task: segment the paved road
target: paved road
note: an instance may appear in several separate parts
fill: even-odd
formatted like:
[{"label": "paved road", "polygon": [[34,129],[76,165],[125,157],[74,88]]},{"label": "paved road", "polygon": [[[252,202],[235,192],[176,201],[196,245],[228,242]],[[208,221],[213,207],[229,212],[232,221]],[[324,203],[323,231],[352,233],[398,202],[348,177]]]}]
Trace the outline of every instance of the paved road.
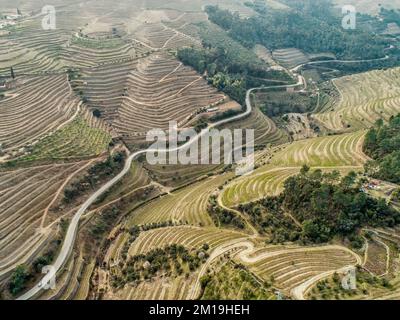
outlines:
[{"label": "paved road", "polygon": [[[133,160],[143,154],[150,152],[160,152],[160,150],[152,149],[144,149],[131,154],[128,158],[122,171],[116,176],[105,184],[86,200],[75,214],[70,223],[60,252],[53,266],[54,266],[53,270],[44,276],[40,282],[27,292],[18,298],[18,300],[26,300],[34,297],[43,290],[43,284],[47,284],[63,266],[67,260],[73,248],[80,220],[82,216],[86,211],[100,196],[106,192],[126,175],[129,171]],[[254,88],[247,91],[246,96],[246,111],[230,118],[224,119],[210,125],[204,129],[195,137],[182,146],[166,150],[163,151],[165,152],[171,151],[172,152],[187,148],[206,134],[207,134],[210,129],[234,121],[239,120],[249,115],[252,110],[250,99],[251,92],[260,88]]]},{"label": "paved road", "polygon": [[[105,184],[85,201],[72,219],[69,225],[66,236],[59,254],[53,266],[54,266],[53,270],[44,276],[40,282],[27,292],[18,298],[18,300],[26,300],[34,297],[43,290],[43,284],[47,284],[63,266],[67,260],[73,248],[80,220],[82,216],[86,211],[100,196],[106,192],[126,175],[129,171],[133,160],[143,154],[150,152],[159,152],[161,150],[149,149],[144,149],[131,154],[128,158],[122,171],[116,176]],[[162,151],[161,152],[172,152],[187,148],[197,141],[208,132],[212,128],[244,118],[251,114],[252,110],[251,101],[250,97],[252,92],[258,90],[263,90],[273,88],[277,89],[282,88],[287,88],[301,86],[301,85],[305,86],[306,84],[304,79],[301,75],[297,75],[298,79],[297,83],[290,85],[286,85],[263,87],[249,89],[246,94],[246,110],[242,113],[209,125],[208,127],[204,129],[195,137],[182,146]],[[312,64],[323,63],[321,61],[307,63],[296,67],[290,70],[294,73],[302,67],[308,64]],[[347,61],[329,60],[323,62],[358,62],[356,61]],[[388,59],[388,55],[384,58],[374,60],[381,60]]]}]

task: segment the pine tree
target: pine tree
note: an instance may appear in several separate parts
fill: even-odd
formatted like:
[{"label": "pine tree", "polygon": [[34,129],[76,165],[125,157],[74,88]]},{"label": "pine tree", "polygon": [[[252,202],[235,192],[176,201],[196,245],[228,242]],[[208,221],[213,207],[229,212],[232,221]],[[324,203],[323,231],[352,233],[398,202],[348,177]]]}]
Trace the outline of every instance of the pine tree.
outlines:
[{"label": "pine tree", "polygon": [[11,74],[12,79],[15,79],[15,75],[14,72],[13,67],[10,68]]}]

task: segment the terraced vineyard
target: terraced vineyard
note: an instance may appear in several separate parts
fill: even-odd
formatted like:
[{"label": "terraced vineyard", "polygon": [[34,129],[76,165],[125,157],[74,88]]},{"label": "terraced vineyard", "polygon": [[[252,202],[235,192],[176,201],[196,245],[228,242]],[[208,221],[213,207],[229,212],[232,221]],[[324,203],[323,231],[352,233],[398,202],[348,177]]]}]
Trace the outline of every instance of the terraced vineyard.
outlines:
[{"label": "terraced vineyard", "polygon": [[101,123],[93,119],[94,127],[89,125],[89,122],[82,117],[78,117],[69,124],[60,129],[50,136],[43,139],[35,145],[29,155],[22,158],[18,161],[34,161],[44,159],[52,159],[56,160],[74,158],[81,158],[97,156],[106,151],[108,146],[111,141],[111,135],[106,131],[96,127],[101,127]]},{"label": "terraced vineyard", "polygon": [[[377,119],[387,120],[400,111],[400,68],[385,68],[396,64],[396,43],[385,50],[386,59],[377,59],[382,69],[338,78],[322,84],[324,77],[303,64],[320,59],[335,58],[334,53],[318,53],[318,43],[310,43],[311,53],[294,47],[308,46],[288,39],[271,39],[271,46],[250,33],[263,9],[284,17],[288,9],[296,17],[291,1],[193,0],[137,0],[76,2],[56,0],[57,24],[55,30],[43,30],[42,0],[20,1],[3,0],[0,16],[0,299],[49,299],[72,300],[97,299],[157,300],[182,299],[331,299],[339,275],[355,265],[362,276],[358,281],[364,289],[338,297],[345,299],[400,299],[399,227],[394,227],[395,215],[385,202],[374,202],[376,198],[394,199],[396,185],[375,188],[373,183],[364,182],[363,167],[370,158],[363,153],[364,136]],[[193,128],[197,130],[218,125],[217,129],[254,129],[255,171],[243,176],[235,176],[236,164],[148,164],[143,151],[149,144],[145,136],[152,129],[167,130],[171,121],[177,121],[179,129]],[[299,179],[290,179],[285,190],[294,189],[304,181],[310,181],[310,203],[297,203],[291,209],[292,194],[281,194],[286,180],[300,172]],[[57,279],[55,290],[44,290],[41,266],[56,265]],[[238,13],[219,25],[212,22],[212,4]],[[337,217],[323,216],[319,221],[314,217],[331,198],[338,200],[332,208],[345,207]],[[365,213],[369,220],[388,223],[381,227],[360,223],[350,235],[355,214],[362,221]],[[334,175],[322,175],[327,172],[356,173],[341,180]],[[231,21],[248,23],[240,34]],[[372,202],[373,210],[350,211],[357,207],[367,207]],[[329,231],[323,230],[326,221],[332,219]],[[210,151],[223,144],[219,141],[210,147]],[[26,270],[27,276],[20,279],[20,270]],[[276,38],[277,29],[269,35]]]},{"label": "terraced vineyard", "polygon": [[178,227],[173,227],[151,230],[145,233],[141,233],[137,240],[132,244],[129,250],[129,255],[134,255],[147,252],[153,249],[161,246],[165,246],[169,244],[180,244],[186,247],[199,248],[205,243],[209,245],[211,249],[216,247],[231,240],[240,239],[245,237],[244,234],[237,232],[221,230],[216,228],[199,228],[188,226],[180,226]]},{"label": "terraced vineyard", "polygon": [[135,300],[188,300],[190,295],[191,289],[195,280],[195,276],[192,275],[188,277],[182,276],[172,279],[158,279],[152,282],[143,282],[136,286],[126,285],[123,289],[113,293],[108,293],[105,298],[108,299]]},{"label": "terraced vineyard", "polygon": [[[281,289],[288,295],[293,294],[292,290],[311,279],[325,273],[333,272],[350,265],[357,265],[357,258],[345,248],[331,248],[317,247],[315,248],[309,248],[278,250],[273,250],[270,254],[258,252],[259,260],[256,255],[253,257],[257,262],[249,264],[249,269],[266,281],[272,281],[273,285]],[[266,258],[260,258],[265,254]]]},{"label": "terraced vineyard", "polygon": [[0,275],[3,276],[19,264],[30,260],[45,246],[48,241],[54,237],[57,229],[57,225],[56,221],[62,216],[62,212],[50,212],[55,201],[59,196],[64,187],[64,183],[83,170],[88,163],[86,161],[67,164],[48,165],[24,168],[0,172],[1,179],[0,188],[0,201],[1,205],[0,216],[0,232],[1,236],[0,247],[0,256],[2,262],[0,268]]},{"label": "terraced vineyard", "polygon": [[296,141],[283,150],[277,153],[273,158],[271,162],[273,165],[282,166],[301,166],[305,164],[309,166],[316,167],[362,166],[363,164],[369,158],[362,152],[363,139],[366,131],[359,131],[354,133],[345,134],[321,137],[300,141]]},{"label": "terraced vineyard", "polygon": [[143,225],[147,224],[171,221],[175,223],[185,223],[197,226],[214,226],[213,222],[207,212],[208,199],[213,192],[228,179],[233,175],[226,175],[216,177],[212,177],[186,187],[165,196],[142,207],[135,212],[129,223],[131,225]]},{"label": "terraced vineyard", "polygon": [[295,48],[290,48],[286,49],[282,49],[273,51],[273,58],[278,61],[282,65],[288,68],[292,68],[305,63],[309,62],[309,60],[307,56],[301,51]]},{"label": "terraced vineyard", "polygon": [[334,80],[333,82],[340,94],[340,103],[336,106],[330,106],[313,116],[331,130],[338,131],[350,130],[352,131],[371,127],[378,119],[388,120],[392,115],[396,115],[400,112],[399,104],[400,88],[399,90],[400,76],[400,69],[396,68],[383,71],[382,70],[344,77]]},{"label": "terraced vineyard", "polygon": [[218,92],[207,84],[196,72],[184,66],[174,59],[165,55],[155,54],[141,61],[136,70],[129,75],[127,83],[127,92],[118,111],[118,117],[114,124],[115,128],[128,144],[133,142],[139,138],[143,139],[146,132],[154,128],[167,129],[169,121],[174,120],[181,126],[188,122],[189,118],[194,115],[202,108],[224,101],[226,97]]},{"label": "terraced vineyard", "polygon": [[0,116],[2,119],[0,126],[0,140],[5,151],[9,151],[12,156],[18,149],[33,143],[48,134],[57,130],[70,121],[79,109],[80,100],[73,96],[69,86],[66,75],[57,75],[53,76],[33,77],[24,78],[20,87],[6,92],[7,96],[1,102]]},{"label": "terraced vineyard", "polygon": [[283,189],[283,182],[289,177],[298,173],[300,168],[263,168],[255,171],[251,176],[247,176],[236,180],[228,185],[224,190],[221,197],[221,200],[224,205],[228,207],[233,207],[239,204],[257,200],[267,196],[274,196],[279,194]]}]

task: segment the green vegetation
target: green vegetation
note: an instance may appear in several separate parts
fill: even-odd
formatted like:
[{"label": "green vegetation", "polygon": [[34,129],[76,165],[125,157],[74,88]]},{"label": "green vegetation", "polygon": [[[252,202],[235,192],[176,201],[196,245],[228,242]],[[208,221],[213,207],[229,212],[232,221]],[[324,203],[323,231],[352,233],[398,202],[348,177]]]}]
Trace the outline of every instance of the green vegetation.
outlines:
[{"label": "green vegetation", "polygon": [[238,209],[247,214],[250,218],[251,223],[255,226],[260,234],[267,235],[269,239],[268,242],[274,244],[283,243],[289,241],[298,241],[301,235],[301,230],[283,210],[281,204],[279,197],[268,197],[256,203],[244,204],[240,204]]},{"label": "green vegetation", "polygon": [[382,57],[384,49],[390,44],[384,38],[359,28],[355,30],[345,30],[340,26],[341,18],[335,11],[330,0],[318,1],[317,3],[313,0],[287,2],[293,10],[269,10],[260,2],[255,5],[248,4],[259,13],[245,20],[236,13],[221,9],[217,6],[207,6],[206,11],[211,21],[217,24],[227,31],[230,36],[246,47],[251,48],[258,43],[263,45],[272,50],[282,48],[288,48],[295,47],[309,53],[332,52],[339,58],[369,59]]},{"label": "green vegetation", "polygon": [[271,289],[255,278],[255,276],[248,271],[246,267],[242,265],[235,264],[231,262],[226,262],[211,275],[207,274],[201,278],[201,283],[203,291],[201,298],[201,300],[271,300],[275,297]]},{"label": "green vegetation", "polygon": [[217,202],[217,200],[215,196],[211,196],[209,200],[209,202],[208,211],[213,220],[216,225],[228,226],[232,226],[239,229],[244,229],[245,227],[245,222],[241,217],[236,215],[232,212],[224,209],[219,206]]},{"label": "green vegetation", "polygon": [[391,287],[390,284],[386,278],[379,278],[362,269],[361,267],[357,267],[356,278],[356,289],[351,290],[351,289],[348,290],[344,289],[341,283],[341,277],[339,274],[335,273],[331,278],[319,281],[311,290],[308,295],[308,298],[315,300],[336,300],[351,299],[357,296],[367,296],[372,291],[378,289],[387,289]]},{"label": "green vegetation", "polygon": [[268,70],[263,62],[251,51],[245,48],[235,41],[230,38],[224,31],[214,25],[204,23],[200,25],[201,35],[203,42],[203,48],[198,49],[194,48],[183,48],[178,50],[178,58],[185,64],[191,66],[201,74],[206,73],[208,81],[215,87],[229,95],[233,99],[244,105],[246,91],[250,88],[270,84],[270,80],[277,80],[282,81],[281,85],[292,80],[286,73],[280,71]]},{"label": "green vegetation", "polygon": [[294,92],[292,93],[284,91],[272,91],[262,95],[262,103],[259,104],[259,108],[260,108],[262,112],[270,117],[276,117],[288,113],[304,113],[309,112],[316,108],[318,100],[318,96],[314,95],[298,93]]},{"label": "green vegetation", "polygon": [[373,161],[369,161],[365,166],[366,173],[375,178],[396,183],[400,183],[400,115],[396,116],[391,118],[388,124],[385,126],[382,120],[377,120],[375,127],[370,129],[365,138],[364,147],[364,152],[374,159]]},{"label": "green vegetation", "polygon": [[173,244],[162,249],[158,248],[150,251],[146,254],[142,254],[131,257],[125,263],[121,262],[120,265],[121,268],[117,274],[113,275],[112,284],[115,288],[118,288],[129,282],[138,283],[145,280],[151,279],[161,274],[166,274],[169,276],[179,276],[186,272],[193,272],[207,259],[208,255],[204,250],[204,247],[198,250],[189,251],[184,246]]},{"label": "green vegetation", "polygon": [[69,203],[84,193],[89,190],[94,190],[103,179],[108,178],[112,176],[121,170],[123,166],[124,162],[124,154],[119,152],[111,155],[105,161],[97,163],[89,169],[88,173],[77,180],[71,183],[64,191],[64,202]]},{"label": "green vegetation", "polygon": [[[364,179],[358,180],[357,175],[353,172],[341,178],[339,172],[324,173],[320,170],[311,171],[308,167],[304,166],[299,175],[288,178],[284,184],[285,188],[280,196],[267,198],[252,204],[243,205],[239,208],[249,215],[259,227],[274,233],[274,239],[287,240],[292,241],[298,239],[304,242],[313,242],[317,243],[326,242],[338,235],[344,237],[352,236],[363,226],[380,227],[392,227],[400,222],[400,213],[388,206],[384,199],[375,199],[360,191]],[[283,220],[283,216],[289,216],[292,220],[291,226],[288,219]],[[297,231],[293,224],[301,228],[301,232]]]},{"label": "green vegetation", "polygon": [[125,43],[119,38],[100,39],[96,39],[86,38],[81,36],[77,37],[75,37],[77,36],[73,37],[71,43],[82,47],[93,49],[109,49],[118,47],[123,45]]},{"label": "green vegetation", "polygon": [[107,148],[112,139],[111,135],[101,129],[91,127],[83,118],[78,117],[71,123],[67,125],[53,134],[43,139],[37,144],[31,147],[30,154],[17,160],[19,162],[27,162],[48,159],[58,160],[59,159],[78,158],[96,156],[107,150]]},{"label": "green vegetation", "polygon": [[11,294],[15,296],[20,293],[25,289],[27,283],[31,277],[31,274],[28,269],[25,265],[19,265],[14,271],[11,277],[9,284],[9,290]]}]

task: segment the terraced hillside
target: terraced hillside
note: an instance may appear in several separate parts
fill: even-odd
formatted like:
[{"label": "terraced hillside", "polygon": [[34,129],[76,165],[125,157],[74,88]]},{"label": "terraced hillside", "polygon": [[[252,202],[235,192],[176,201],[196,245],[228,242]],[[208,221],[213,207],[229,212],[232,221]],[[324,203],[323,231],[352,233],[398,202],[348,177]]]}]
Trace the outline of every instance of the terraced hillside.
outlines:
[{"label": "terraced hillside", "polygon": [[283,189],[283,182],[289,177],[298,173],[300,169],[296,167],[286,168],[274,168],[262,167],[261,169],[257,170],[249,176],[238,179],[228,185],[224,190],[221,196],[221,200],[224,205],[228,207],[233,207],[242,203],[247,203],[251,201],[254,201],[267,196],[274,196],[280,194]]},{"label": "terraced hillside", "polygon": [[214,228],[199,228],[187,226],[182,226],[180,227],[172,227],[152,230],[141,234],[137,240],[132,244],[128,253],[132,255],[146,252],[158,247],[161,245],[164,246],[175,243],[183,245],[187,247],[201,247],[205,242],[212,248],[218,247],[220,245],[231,240],[243,238],[245,235],[237,232],[229,231],[224,231]]},{"label": "terraced hillside", "polygon": [[17,160],[20,161],[32,161],[50,159],[55,160],[77,158],[84,158],[98,156],[107,150],[112,138],[111,134],[106,131],[106,127],[92,116],[91,119],[94,123],[92,124],[82,116],[79,116],[70,123],[66,125],[49,136],[41,140],[35,145],[32,148],[28,155]]},{"label": "terraced hillside", "polygon": [[[392,198],[397,186],[377,187],[364,181],[363,166],[369,159],[362,151],[366,130],[379,118],[386,120],[399,111],[400,69],[395,68],[342,77],[325,84],[304,81],[313,71],[292,68],[326,55],[274,46],[274,53],[259,45],[254,48],[232,28],[214,25],[205,11],[205,5],[214,4],[237,13],[243,19],[260,16],[261,3],[241,0],[135,0],[82,2],[57,0],[57,30],[42,30],[40,7],[45,0],[23,1],[17,3],[23,14],[15,20],[15,25],[0,29],[0,299],[166,299],[305,299],[331,297],[323,281],[333,288],[336,276],[354,265],[367,280],[353,298],[399,299],[399,229],[358,225],[355,234],[346,234],[342,229],[354,222],[336,214],[328,232],[317,228],[329,225],[318,219],[319,202],[337,207],[343,204],[342,214],[363,207],[349,217],[361,214],[372,221],[378,216],[392,227],[391,212],[385,202],[374,201],[374,210],[363,210],[377,197]],[[201,129],[220,119],[227,121],[217,129],[255,129],[255,171],[245,176],[235,176],[236,165],[149,165],[141,151],[147,146],[146,133],[153,129],[167,129],[170,121],[177,121],[180,128],[191,127]],[[43,290],[41,266],[58,263],[57,281],[55,290]],[[296,192],[274,198],[282,192],[285,181],[301,172],[297,179],[288,180],[304,194],[312,187],[310,204],[297,203]],[[266,0],[266,9],[288,10],[289,1]],[[1,13],[13,14],[16,5],[12,0],[3,0]],[[195,70],[175,58],[186,62],[176,51],[185,47]],[[323,173],[334,170],[344,175],[352,171],[358,172],[343,179]],[[21,283],[14,282],[22,268],[30,274]],[[279,93],[267,101],[274,85],[279,86]],[[269,116],[267,102],[278,110]],[[329,233],[329,237],[310,237],[315,234]]]},{"label": "terraced hillside", "polygon": [[259,251],[251,257],[247,259],[250,270],[266,281],[270,281],[275,286],[281,289],[287,295],[291,295],[299,298],[303,291],[308,288],[308,283],[312,283],[317,279],[325,274],[333,273],[337,270],[357,264],[359,260],[355,254],[343,247],[329,247],[300,248],[293,248],[289,249],[274,247],[270,253],[268,249]]},{"label": "terraced hillside", "polygon": [[29,145],[42,138],[46,135],[57,130],[67,123],[71,122],[79,110],[81,103],[73,94],[68,83],[66,75],[49,75],[51,76],[33,77],[29,77],[19,80],[16,88],[6,92],[5,98],[1,100],[0,116],[2,120],[0,127],[0,140],[4,150],[12,155],[25,146]]},{"label": "terraced hillside", "polygon": [[15,266],[28,261],[32,261],[40,251],[55,235],[57,228],[57,221],[62,216],[62,212],[49,213],[64,188],[65,184],[87,166],[89,162],[84,161],[66,164],[48,165],[24,168],[0,172],[1,179],[0,188],[0,201],[1,205],[0,216],[0,254],[1,258],[0,275],[3,276],[10,272]]},{"label": "terraced hillside", "polygon": [[295,48],[289,48],[287,49],[281,49],[273,51],[273,58],[278,61],[283,66],[288,68],[292,68],[305,63],[309,62],[309,59],[306,54],[305,54],[301,51]]},{"label": "terraced hillside", "polygon": [[326,108],[313,116],[320,121],[329,129],[335,131],[353,131],[370,127],[379,119],[388,120],[391,116],[399,114],[399,101],[400,91],[399,87],[400,79],[400,69],[396,68],[385,70],[373,71],[366,73],[343,77],[332,81],[340,94],[340,101],[337,105]]},{"label": "terraced hillside", "polygon": [[226,174],[216,177],[212,177],[179,190],[166,195],[162,199],[158,199],[142,207],[135,212],[130,220],[129,225],[141,225],[171,221],[174,223],[186,223],[191,225],[208,227],[209,226],[215,226],[207,211],[208,199],[213,192],[228,179],[233,175]]},{"label": "terraced hillside", "polygon": [[123,137],[125,141],[129,144],[139,138],[143,139],[147,131],[156,128],[167,129],[169,121],[173,120],[177,121],[179,126],[183,125],[202,108],[224,101],[226,97],[218,92],[207,84],[202,77],[189,68],[184,66],[174,59],[164,54],[155,54],[146,59],[143,59],[138,65],[136,70],[129,74],[127,85],[127,91],[121,106],[118,110],[118,118],[114,123],[114,127]]},{"label": "terraced hillside", "polygon": [[365,134],[364,130],[353,133],[329,136],[297,141],[291,144],[286,148],[275,155],[271,162],[273,165],[280,166],[301,166],[305,164],[309,166],[321,167],[356,166],[362,166],[363,164],[368,158],[362,151],[363,139]]}]

